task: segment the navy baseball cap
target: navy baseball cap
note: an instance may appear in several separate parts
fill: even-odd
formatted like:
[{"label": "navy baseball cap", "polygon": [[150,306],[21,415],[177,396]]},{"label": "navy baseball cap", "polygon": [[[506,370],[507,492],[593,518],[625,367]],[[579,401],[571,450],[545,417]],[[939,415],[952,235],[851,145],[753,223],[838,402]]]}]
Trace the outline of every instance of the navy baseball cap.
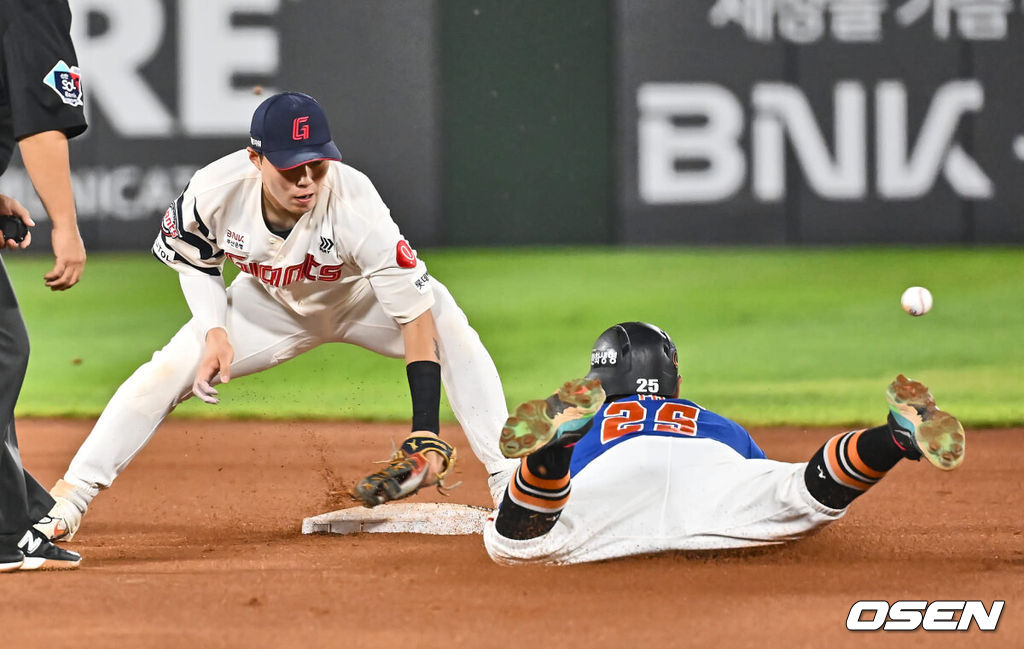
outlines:
[{"label": "navy baseball cap", "polygon": [[318,160],[341,160],[340,151],[332,140],[327,118],[318,102],[309,95],[295,92],[286,92],[271,96],[259,105],[253,115],[250,130],[250,145],[256,152],[261,153],[278,169],[285,170]]}]

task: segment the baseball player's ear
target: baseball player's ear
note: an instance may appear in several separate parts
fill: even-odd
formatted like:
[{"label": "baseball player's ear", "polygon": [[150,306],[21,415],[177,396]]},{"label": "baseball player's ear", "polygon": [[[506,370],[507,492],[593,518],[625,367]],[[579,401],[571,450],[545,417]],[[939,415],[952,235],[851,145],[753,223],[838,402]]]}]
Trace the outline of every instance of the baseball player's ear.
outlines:
[{"label": "baseball player's ear", "polygon": [[261,164],[263,159],[263,155],[257,152],[251,147],[247,147],[247,149],[250,161],[258,168],[261,168]]}]

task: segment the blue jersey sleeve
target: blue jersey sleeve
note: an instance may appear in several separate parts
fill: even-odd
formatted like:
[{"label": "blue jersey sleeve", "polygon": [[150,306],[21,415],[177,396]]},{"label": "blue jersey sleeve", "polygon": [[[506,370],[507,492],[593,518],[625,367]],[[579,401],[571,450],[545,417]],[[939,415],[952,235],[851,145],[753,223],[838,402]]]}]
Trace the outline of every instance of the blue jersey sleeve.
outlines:
[{"label": "blue jersey sleeve", "polygon": [[749,459],[766,459],[766,456],[764,452],[757,444],[750,434],[741,426],[735,422],[731,422],[737,430],[739,435],[741,435],[746,438],[748,445],[744,452],[740,454]]},{"label": "blue jersey sleeve", "polygon": [[711,438],[726,444],[747,459],[766,459],[765,454],[742,425],[711,411],[701,409],[700,418],[700,424],[697,437]]}]

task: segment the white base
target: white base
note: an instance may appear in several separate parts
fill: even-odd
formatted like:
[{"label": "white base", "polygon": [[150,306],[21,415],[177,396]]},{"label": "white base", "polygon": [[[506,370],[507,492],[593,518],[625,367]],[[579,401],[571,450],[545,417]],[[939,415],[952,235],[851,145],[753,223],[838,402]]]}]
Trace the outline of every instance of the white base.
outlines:
[{"label": "white base", "polygon": [[481,534],[487,517],[492,513],[492,509],[461,504],[447,503],[392,503],[369,508],[359,506],[322,514],[303,519],[302,534],[330,533],[335,534],[370,533],[408,533],[442,535],[458,535]]}]

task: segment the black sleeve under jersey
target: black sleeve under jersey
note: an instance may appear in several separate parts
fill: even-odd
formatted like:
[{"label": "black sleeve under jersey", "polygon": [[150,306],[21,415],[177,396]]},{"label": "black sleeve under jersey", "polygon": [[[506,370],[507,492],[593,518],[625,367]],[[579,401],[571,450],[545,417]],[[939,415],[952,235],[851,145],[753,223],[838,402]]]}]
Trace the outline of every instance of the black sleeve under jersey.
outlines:
[{"label": "black sleeve under jersey", "polygon": [[71,14],[67,0],[0,0],[0,115],[0,168],[7,166],[2,154],[17,140],[39,132],[54,130],[62,131],[70,139],[82,133],[86,128],[81,72],[70,34]]}]

